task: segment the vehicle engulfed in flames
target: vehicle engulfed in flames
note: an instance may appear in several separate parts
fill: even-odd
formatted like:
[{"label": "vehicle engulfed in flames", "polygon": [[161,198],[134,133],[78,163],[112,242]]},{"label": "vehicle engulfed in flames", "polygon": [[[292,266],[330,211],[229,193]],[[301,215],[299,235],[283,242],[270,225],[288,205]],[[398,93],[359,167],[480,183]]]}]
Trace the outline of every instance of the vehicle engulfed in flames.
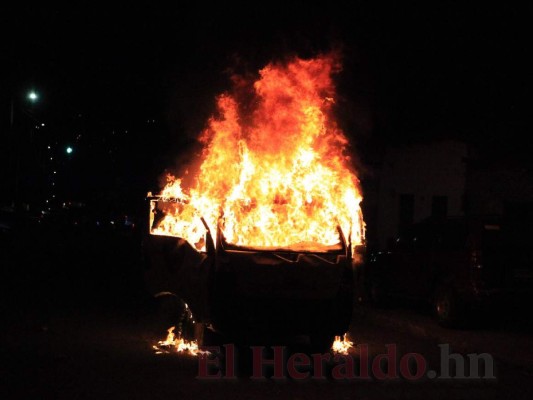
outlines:
[{"label": "vehicle engulfed in flames", "polygon": [[276,333],[309,335],[314,342],[325,344],[346,332],[351,317],[354,264],[358,261],[356,249],[364,243],[364,223],[360,206],[362,194],[348,151],[348,140],[334,118],[335,90],[332,76],[341,69],[337,54],[329,54],[306,60],[296,58],[266,65],[254,79],[234,76],[235,90],[217,97],[217,110],[198,139],[203,148],[198,161],[180,179],[168,174],[166,184],[158,196],[149,195],[150,207],[149,235],[145,243],[145,253],[150,262],[147,279],[153,293],[173,293],[186,302],[195,319],[235,338],[265,333],[272,338]]},{"label": "vehicle engulfed in flames", "polygon": [[[226,242],[221,221],[214,233],[206,226],[203,251],[199,251],[183,238],[150,234],[145,238],[144,248],[149,268],[146,275],[148,286],[152,294],[171,293],[184,301],[191,309],[195,322],[238,341],[252,341],[258,337],[276,338],[291,335],[305,335],[310,337],[312,344],[323,349],[329,348],[335,336],[341,336],[347,331],[351,320],[353,299],[353,275],[358,256],[353,257],[350,243],[339,226],[338,231],[339,242],[335,245],[316,247],[310,250],[301,245],[275,248],[257,248],[234,245]],[[175,200],[149,196],[150,207],[149,230],[153,233],[164,215],[164,210],[174,206]]]}]

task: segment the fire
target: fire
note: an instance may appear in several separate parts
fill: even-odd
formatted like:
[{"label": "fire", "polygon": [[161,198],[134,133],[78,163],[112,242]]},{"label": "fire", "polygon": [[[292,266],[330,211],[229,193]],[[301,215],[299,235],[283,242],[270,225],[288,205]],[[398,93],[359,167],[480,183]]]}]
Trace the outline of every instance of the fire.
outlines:
[{"label": "fire", "polygon": [[340,336],[335,336],[335,338],[334,342],[332,346],[332,350],[335,354],[336,353],[344,355],[348,355],[349,354],[349,350],[353,348],[353,342],[348,340],[346,335],[345,333],[342,339],[342,341]]},{"label": "fire", "polygon": [[182,187],[182,180],[169,175],[167,184],[160,195],[171,202],[161,223],[152,229],[153,234],[176,236],[186,239],[199,250],[205,250],[204,238],[207,226],[214,233],[219,225],[227,242],[241,246],[260,248],[293,248],[311,250],[326,249],[339,243],[338,226],[352,246],[360,245],[364,238],[364,225],[360,205],[362,198],[358,179],[350,167],[350,160],[346,153],[348,140],[333,118],[332,107],[335,102],[335,89],[331,75],[341,70],[337,56],[330,54],[307,60],[295,58],[285,63],[271,63],[259,71],[259,77],[254,81],[235,78],[235,91],[217,97],[217,114],[209,119],[207,127],[200,137],[204,147],[201,165],[193,183],[187,187]]},{"label": "fire", "polygon": [[163,341],[159,341],[157,346],[153,346],[153,348],[156,352],[156,354],[160,354],[164,352],[168,352],[167,349],[174,348],[177,352],[182,353],[187,353],[195,356],[202,352],[199,348],[197,342],[193,341],[189,342],[185,340],[178,335],[178,337],[175,336],[174,331],[175,327],[173,326],[167,330],[167,338]]}]

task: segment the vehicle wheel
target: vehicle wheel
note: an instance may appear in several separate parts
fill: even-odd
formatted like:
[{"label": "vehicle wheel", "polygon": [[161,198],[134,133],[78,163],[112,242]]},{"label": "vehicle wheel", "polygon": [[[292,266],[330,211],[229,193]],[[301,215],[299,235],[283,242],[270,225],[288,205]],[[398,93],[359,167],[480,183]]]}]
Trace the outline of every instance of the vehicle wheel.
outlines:
[{"label": "vehicle wheel", "polygon": [[460,326],[463,321],[464,312],[457,294],[453,288],[449,286],[441,286],[436,291],[434,299],[434,311],[438,321],[439,325],[449,328],[455,328]]},{"label": "vehicle wheel", "polygon": [[157,319],[159,323],[164,329],[168,329],[171,325],[176,325],[178,317],[182,311],[179,300],[176,296],[169,294],[155,297]]},{"label": "vehicle wheel", "polygon": [[172,294],[166,294],[161,296],[156,297],[157,305],[157,317],[161,328],[166,330],[171,326],[175,326],[175,333],[180,335],[187,340],[198,340],[198,334],[201,341],[203,334],[203,324],[197,323],[194,320],[191,311],[183,300]]}]

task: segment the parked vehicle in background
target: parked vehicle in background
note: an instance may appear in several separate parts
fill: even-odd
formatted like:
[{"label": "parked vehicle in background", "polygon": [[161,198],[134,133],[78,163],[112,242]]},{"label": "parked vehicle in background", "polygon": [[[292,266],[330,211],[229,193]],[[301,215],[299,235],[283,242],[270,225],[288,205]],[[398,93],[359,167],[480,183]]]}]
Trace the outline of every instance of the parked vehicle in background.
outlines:
[{"label": "parked vehicle in background", "polygon": [[409,298],[430,304],[440,324],[449,327],[461,326],[477,312],[528,298],[533,288],[532,246],[526,242],[531,239],[531,225],[522,220],[498,217],[458,217],[442,219],[430,219],[413,225],[397,238],[392,249],[388,251],[370,253],[362,274],[362,286],[371,302],[382,304],[393,298]]}]

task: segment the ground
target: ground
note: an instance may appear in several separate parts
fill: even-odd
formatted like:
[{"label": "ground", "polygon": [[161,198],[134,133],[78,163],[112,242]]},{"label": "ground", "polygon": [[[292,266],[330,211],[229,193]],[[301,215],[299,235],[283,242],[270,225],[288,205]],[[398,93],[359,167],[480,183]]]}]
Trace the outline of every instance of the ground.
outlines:
[{"label": "ground", "polygon": [[[130,399],[163,398],[275,398],[300,399],[326,398],[345,399],[398,398],[463,398],[480,399],[531,398],[533,391],[533,334],[517,325],[507,326],[500,324],[464,331],[439,329],[429,315],[401,306],[379,309],[354,303],[354,315],[349,334],[355,345],[368,345],[371,360],[387,350],[385,345],[394,344],[399,358],[408,353],[419,353],[428,362],[428,369],[440,370],[440,344],[448,344],[451,351],[465,356],[470,353],[489,353],[495,361],[494,379],[422,379],[415,381],[403,378],[391,380],[368,379],[336,380],[330,376],[322,380],[268,379],[257,381],[250,379],[250,370],[243,366],[235,380],[206,380],[198,379],[199,361],[195,357],[173,353],[157,355],[151,347],[166,335],[165,324],[152,301],[143,289],[142,274],[143,267],[139,243],[140,235],[130,231],[110,230],[95,232],[54,230],[18,233],[3,239],[0,249],[0,260],[2,267],[2,301],[4,325],[0,338],[2,356],[0,394],[1,398],[126,398]],[[360,355],[356,350],[352,355],[357,365]]]}]

